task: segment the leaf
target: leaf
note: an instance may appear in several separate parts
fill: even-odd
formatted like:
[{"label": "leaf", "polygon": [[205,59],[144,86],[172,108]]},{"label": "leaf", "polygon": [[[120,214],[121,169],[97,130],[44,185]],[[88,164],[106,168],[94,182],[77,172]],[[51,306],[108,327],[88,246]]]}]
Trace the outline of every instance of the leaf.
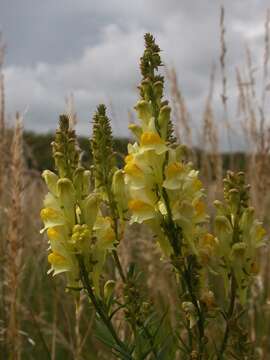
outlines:
[{"label": "leaf", "polygon": [[107,346],[110,348],[114,348],[116,344],[115,345],[115,341],[113,337],[103,322],[99,321],[96,322],[95,334],[96,338],[102,342]]}]

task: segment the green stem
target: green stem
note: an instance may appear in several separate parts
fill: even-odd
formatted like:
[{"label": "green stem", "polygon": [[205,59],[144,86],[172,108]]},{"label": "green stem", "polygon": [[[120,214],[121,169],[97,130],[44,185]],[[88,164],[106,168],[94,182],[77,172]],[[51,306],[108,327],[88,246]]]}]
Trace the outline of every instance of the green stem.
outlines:
[{"label": "green stem", "polygon": [[[192,284],[192,280],[190,276],[190,268],[185,266],[184,271],[182,270],[180,266],[177,266],[177,269],[182,277],[187,288],[191,301],[195,308],[197,313],[198,319],[197,325],[198,329],[199,339],[199,359],[202,359],[203,354],[205,345],[204,340],[204,317],[203,312],[198,303],[198,298],[197,300],[196,295],[194,292]],[[169,238],[174,251],[174,253],[177,257],[181,255],[182,235],[177,233],[182,230],[177,231],[174,222],[172,218],[172,213],[170,208],[169,199],[166,189],[162,188],[162,194],[165,204],[167,211],[168,216],[167,225],[165,221],[165,231],[167,231],[168,238]]]},{"label": "green stem", "polygon": [[[117,213],[115,207],[115,202],[114,197],[109,184],[107,182],[105,186],[108,198],[109,206],[114,225],[114,230],[117,243],[119,243],[120,242],[118,229],[118,218]],[[114,259],[115,263],[123,283],[127,285],[126,277],[123,270],[121,263],[116,250],[113,250],[112,252]],[[150,344],[151,348],[151,350],[155,358],[156,359],[157,359],[157,355],[151,335],[146,327],[142,326],[142,328]],[[140,326],[136,323],[134,328],[133,329],[134,334],[136,334],[136,327]]]},{"label": "green stem", "polygon": [[236,296],[236,281],[234,275],[232,275],[231,284],[230,304],[229,307],[228,311],[226,315],[226,326],[223,338],[219,352],[217,359],[218,360],[222,360],[227,347],[228,342],[230,333],[230,323],[234,312]]},{"label": "green stem", "polygon": [[126,346],[119,338],[115,331],[115,330],[110,320],[110,319],[104,311],[102,307],[97,298],[96,298],[89,281],[88,275],[83,259],[81,255],[77,255],[77,257],[80,269],[80,274],[81,280],[85,289],[87,290],[88,295],[101,319],[106,326],[108,330],[109,330],[116,343],[119,347],[120,348],[122,353],[125,354],[125,359],[127,360],[131,360],[133,359],[131,355],[130,355]]},{"label": "green stem", "polygon": [[192,281],[191,281],[189,269],[185,269],[183,274],[182,272],[191,300],[191,301],[195,308],[197,313],[198,319],[197,325],[198,329],[199,337],[199,359],[201,359],[203,355],[204,351],[204,347],[205,343],[204,342],[204,317],[203,312],[200,307],[198,303],[198,301],[195,294],[193,290]]},{"label": "green stem", "polygon": [[[109,184],[106,182],[105,186],[108,198],[109,206],[111,214],[113,220],[115,236],[118,244],[120,242],[118,230],[118,217],[115,210],[115,204],[113,195]],[[116,266],[118,270],[120,276],[124,284],[125,282],[126,284],[126,279],[121,263],[116,250],[113,250],[112,252]]]}]

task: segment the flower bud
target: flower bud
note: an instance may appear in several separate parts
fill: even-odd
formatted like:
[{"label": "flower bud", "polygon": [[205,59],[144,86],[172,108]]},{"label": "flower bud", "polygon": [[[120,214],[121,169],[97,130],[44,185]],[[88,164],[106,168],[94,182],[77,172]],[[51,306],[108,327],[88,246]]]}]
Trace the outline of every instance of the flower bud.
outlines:
[{"label": "flower bud", "polygon": [[109,280],[105,283],[104,288],[104,295],[106,302],[107,303],[108,303],[112,295],[115,288],[115,284],[116,284],[114,280]]},{"label": "flower bud", "polygon": [[90,229],[92,229],[94,224],[95,223],[98,211],[98,207],[99,205],[100,199],[97,194],[91,194],[84,200],[82,208],[82,212],[84,220],[84,222],[88,225]]},{"label": "flower bud", "polygon": [[60,202],[63,209],[65,215],[70,222],[72,226],[74,225],[75,221],[75,190],[73,185],[71,181],[67,178],[63,178],[59,180],[58,179],[57,185]]},{"label": "flower bud", "polygon": [[151,84],[149,79],[145,79],[141,82],[141,86],[145,99],[148,100],[149,98],[150,91],[151,87]]},{"label": "flower bud", "polygon": [[241,257],[241,260],[244,256],[246,251],[247,246],[246,243],[242,242],[238,242],[240,243],[235,243],[232,247],[232,255],[236,258],[240,259]]},{"label": "flower bud", "polygon": [[91,240],[90,239],[90,237],[91,233],[89,228],[86,224],[80,225],[78,224],[73,227],[73,229],[71,238],[71,242],[78,246],[78,245],[80,246],[83,242]]},{"label": "flower bud", "polygon": [[91,171],[87,170],[84,170],[83,177],[83,178],[82,195],[84,196],[88,195],[90,186]]},{"label": "flower bud", "polygon": [[82,167],[80,167],[76,169],[74,173],[73,180],[74,185],[76,193],[78,199],[81,199],[82,195],[83,185],[83,178],[84,168]]},{"label": "flower bud", "polygon": [[45,170],[44,172],[43,170],[42,176],[45,181],[46,184],[50,192],[55,196],[57,196],[57,182],[59,178],[58,177],[55,173],[49,170]]},{"label": "flower bud", "polygon": [[55,152],[53,156],[54,156],[55,164],[56,167],[58,171],[60,178],[65,177],[66,175],[66,165],[64,157],[64,154],[60,152]]},{"label": "flower bud", "polygon": [[190,323],[190,328],[192,328],[196,323],[197,322],[196,311],[195,307],[192,302],[183,302],[182,305],[182,307],[185,313],[186,317],[189,321]]},{"label": "flower bud", "polygon": [[156,81],[153,86],[154,88],[154,93],[155,95],[159,102],[163,95],[163,82],[161,81]]},{"label": "flower bud", "polygon": [[164,106],[163,106],[160,111],[158,121],[160,129],[161,129],[162,137],[165,138],[167,137],[168,124],[170,119],[171,109],[168,105]]},{"label": "flower bud", "polygon": [[112,189],[115,199],[117,208],[121,219],[123,219],[124,215],[127,210],[127,204],[126,187],[124,179],[124,174],[122,170],[118,170],[114,173],[112,183]]},{"label": "flower bud", "polygon": [[232,231],[232,228],[230,223],[228,219],[224,216],[217,216],[215,220],[215,227],[216,231],[218,234],[223,232],[228,233]]},{"label": "flower bud", "polygon": [[152,59],[154,67],[157,67],[161,65],[161,60],[160,56],[158,52],[152,54]]}]

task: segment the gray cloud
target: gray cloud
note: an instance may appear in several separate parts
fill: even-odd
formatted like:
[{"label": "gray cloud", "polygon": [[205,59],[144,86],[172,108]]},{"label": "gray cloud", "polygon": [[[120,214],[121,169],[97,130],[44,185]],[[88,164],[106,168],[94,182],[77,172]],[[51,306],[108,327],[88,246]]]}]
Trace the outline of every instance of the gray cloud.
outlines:
[{"label": "gray cloud", "polygon": [[[76,6],[73,0],[48,0],[44,3],[33,0],[3,0],[1,6],[0,25],[3,31],[8,47],[5,71],[8,113],[26,109],[25,126],[37,131],[54,130],[57,116],[64,108],[64,97],[73,91],[80,120],[78,131],[85,134],[89,131],[90,115],[99,102],[111,103],[115,114],[114,127],[116,134],[127,135],[128,111],[136,100],[136,85],[139,80],[138,60],[143,50],[143,34],[147,31],[153,31],[163,51],[164,62],[169,66],[175,66],[184,95],[196,123],[200,119],[208,89],[210,69],[213,63],[218,63],[220,49],[219,38],[219,18],[220,2],[210,0],[198,1],[194,0],[186,1],[172,0],[165,2],[161,0],[138,0],[134,2],[119,0],[102,1],[76,0]],[[226,36],[228,48],[228,85],[231,98],[231,103],[235,104],[235,68],[243,62],[245,44],[248,43],[253,50],[254,63],[260,65],[263,51],[264,21],[268,0],[234,0],[226,3]],[[215,101],[216,112],[220,115],[220,78],[217,78]]]}]

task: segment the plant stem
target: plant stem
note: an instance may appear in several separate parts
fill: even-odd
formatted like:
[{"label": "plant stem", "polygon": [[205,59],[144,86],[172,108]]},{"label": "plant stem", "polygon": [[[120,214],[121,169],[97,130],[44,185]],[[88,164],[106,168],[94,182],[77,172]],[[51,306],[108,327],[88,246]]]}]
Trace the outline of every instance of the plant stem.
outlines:
[{"label": "plant stem", "polygon": [[204,351],[204,318],[203,313],[199,306],[198,301],[195,294],[193,290],[192,283],[190,276],[190,272],[189,269],[185,268],[184,272],[182,272],[191,300],[191,301],[195,308],[197,313],[198,319],[197,325],[198,329],[199,337],[199,359],[201,359]]},{"label": "plant stem", "polygon": [[[198,319],[197,325],[198,329],[199,337],[199,360],[203,358],[202,357],[204,352],[204,318],[203,313],[198,303],[198,299],[197,299],[193,289],[191,276],[190,270],[192,271],[189,266],[184,268],[184,272],[180,266],[176,266],[176,267],[180,274],[187,288],[191,301],[195,308],[197,313]],[[168,217],[168,221],[167,219],[168,224],[165,224],[165,231],[167,231],[167,234],[174,251],[175,256],[178,257],[181,255],[182,235],[181,230],[177,231],[174,224],[172,217],[172,213],[170,208],[169,199],[167,192],[164,188],[162,192],[163,197],[167,211]],[[180,231],[180,237],[178,234]]]},{"label": "plant stem", "polygon": [[[118,244],[120,242],[118,230],[118,217],[116,213],[114,197],[110,187],[110,184],[106,183],[105,188],[107,193],[109,205],[110,210],[113,221],[113,225],[115,234],[115,237]],[[116,250],[113,250],[112,252],[114,260],[120,276],[124,284],[125,282],[126,284],[126,278],[120,261]]]},{"label": "plant stem", "polygon": [[121,264],[116,250],[113,250],[112,252],[114,259],[115,263],[121,278],[124,284],[125,282],[126,284],[126,278],[124,274],[123,269]]},{"label": "plant stem", "polygon": [[[115,202],[113,193],[112,193],[110,185],[109,185],[107,181],[106,186],[105,186],[108,198],[109,206],[113,222],[115,237],[118,244],[120,241],[118,229],[118,215],[115,206]],[[112,252],[115,263],[122,281],[125,285],[127,285],[127,281],[119,258],[116,250],[113,250]],[[145,326],[141,326],[150,344],[151,348],[151,350],[155,358],[156,359],[157,359],[157,355],[151,335],[148,330]],[[136,328],[137,326],[141,327],[136,323],[135,322],[135,327],[133,327],[134,336],[136,333]]]},{"label": "plant stem", "polygon": [[116,343],[125,355],[125,359],[127,360],[131,360],[133,359],[131,355],[130,355],[126,346],[119,338],[115,331],[115,330],[110,320],[110,319],[104,311],[101,305],[95,295],[89,282],[88,274],[82,257],[81,255],[77,255],[77,257],[80,269],[80,277],[85,289],[87,290],[88,295],[94,306],[101,319],[106,326],[107,328],[110,332]]},{"label": "plant stem", "polygon": [[229,307],[228,311],[226,315],[226,326],[223,338],[220,349],[218,355],[217,360],[222,360],[227,346],[230,333],[230,322],[232,318],[234,312],[236,296],[236,281],[234,275],[232,275],[231,284],[230,304]]}]

